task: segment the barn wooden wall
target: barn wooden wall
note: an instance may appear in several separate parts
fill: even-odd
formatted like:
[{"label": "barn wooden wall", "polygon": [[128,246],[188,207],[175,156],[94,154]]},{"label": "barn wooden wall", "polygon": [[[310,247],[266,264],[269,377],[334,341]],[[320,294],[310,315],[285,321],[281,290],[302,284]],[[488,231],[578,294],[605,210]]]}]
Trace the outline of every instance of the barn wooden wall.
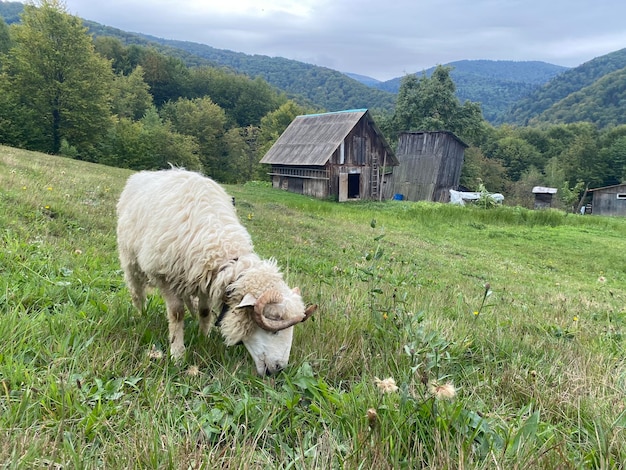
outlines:
[{"label": "barn wooden wall", "polygon": [[417,201],[422,200],[440,202],[449,202],[449,190],[458,187],[463,161],[464,145],[448,132],[408,132],[400,135],[396,154],[400,164],[393,172],[392,184],[387,185],[384,196],[389,199],[395,194],[402,194],[406,200]]},{"label": "barn wooden wall", "polygon": [[618,195],[622,195],[626,194],[626,184],[622,184],[605,188],[596,189],[593,193],[592,210],[592,214],[596,215],[615,216],[626,216],[626,199],[622,198],[618,198]]}]

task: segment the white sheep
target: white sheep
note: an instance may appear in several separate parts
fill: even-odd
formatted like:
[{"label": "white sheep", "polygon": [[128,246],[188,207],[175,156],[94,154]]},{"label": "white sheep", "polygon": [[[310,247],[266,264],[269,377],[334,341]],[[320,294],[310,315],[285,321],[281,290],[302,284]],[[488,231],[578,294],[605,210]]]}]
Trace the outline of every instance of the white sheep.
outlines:
[{"label": "white sheep", "polygon": [[318,307],[305,308],[298,288],[290,289],[285,282],[274,260],[262,260],[254,252],[250,236],[238,220],[231,197],[215,182],[194,172],[174,168],[161,171],[143,171],[130,176],[117,204],[118,221],[117,232],[119,257],[134,306],[141,311],[144,306],[146,286],[151,285],[158,287],[166,304],[169,327],[170,355],[177,360],[184,355],[184,320],[185,304],[189,310],[198,310],[201,333],[208,334],[215,317],[212,312],[220,312],[216,322],[228,346],[242,342],[253,358],[259,374],[273,373],[285,367],[288,361],[293,337],[293,325],[306,320]]}]

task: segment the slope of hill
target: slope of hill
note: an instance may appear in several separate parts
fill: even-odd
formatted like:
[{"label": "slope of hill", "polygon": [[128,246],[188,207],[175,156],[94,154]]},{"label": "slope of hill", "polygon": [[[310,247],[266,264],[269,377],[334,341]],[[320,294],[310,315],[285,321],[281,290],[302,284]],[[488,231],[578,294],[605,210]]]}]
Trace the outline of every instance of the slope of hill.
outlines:
[{"label": "slope of hill", "polygon": [[[445,64],[453,68],[451,74],[457,88],[457,95],[461,101],[469,100],[480,103],[486,119],[494,124],[507,123],[522,125],[543,122],[568,122],[588,120],[602,126],[623,122],[621,116],[626,114],[626,104],[623,99],[622,74],[612,75],[610,79],[602,78],[626,67],[626,48],[594,59],[573,69],[536,61],[519,62],[513,61],[466,60]],[[141,34],[131,33],[84,20],[93,36],[110,36],[118,38],[124,43],[155,47],[161,52],[180,58],[189,66],[205,65],[228,68],[251,77],[261,77],[274,87],[303,103],[330,111],[352,108],[368,108],[388,111],[393,109],[402,77],[383,82],[357,74],[345,73],[289,59],[248,54],[214,48],[207,45],[190,42],[169,40]],[[0,2],[0,13],[8,23],[19,21],[19,15],[24,5],[17,2]],[[423,71],[428,75],[432,73],[434,67]]]},{"label": "slope of hill", "polygon": [[[458,98],[462,101],[480,102],[485,118],[491,122],[495,122],[510,106],[567,69],[557,65],[536,61],[502,61],[480,60],[464,60],[444,64],[452,68],[450,75],[456,85]],[[394,93],[398,92],[402,78],[400,77],[375,85],[377,88]],[[436,67],[432,67],[422,72],[427,76],[431,75]]]},{"label": "slope of hill", "polygon": [[138,34],[151,42],[179,49],[208,60],[213,63],[230,68],[238,72],[254,77],[260,76],[270,84],[292,95],[300,95],[329,111],[355,108],[392,109],[395,103],[395,97],[393,93],[370,87],[335,70],[285,58],[260,55],[252,55],[221,49],[217,49],[207,45],[185,41],[170,40]]},{"label": "slope of hill", "polygon": [[[184,41],[169,40],[137,33],[132,33],[84,19],[84,24],[94,36],[109,36],[117,38],[125,44],[134,44],[153,47],[162,52],[180,58],[189,66],[209,65],[227,67],[237,72],[253,77],[261,77],[271,85],[283,91],[290,97],[303,97],[303,102],[331,111],[353,108],[367,108],[391,111],[395,104],[395,94],[369,87],[339,72],[334,70],[284,58],[258,55],[250,55],[234,51],[218,49],[202,44]],[[23,4],[16,2],[0,2],[0,15],[10,15],[12,23],[19,21],[19,14],[23,8]]]},{"label": "slope of hill", "polygon": [[377,88],[377,85],[381,83],[381,81],[371,77],[353,73],[346,72],[345,75],[364,84],[368,86],[375,87]]},{"label": "slope of hill", "polygon": [[626,124],[626,67],[603,76],[590,85],[570,94],[537,116],[530,119],[528,124],[549,123],[570,123],[580,121],[587,121],[594,122],[599,128]]},{"label": "slope of hill", "polygon": [[115,204],[130,171],[0,146],[0,339],[0,460],[5,468],[174,468],[197,468],[280,468],[290,459],[300,468],[378,469],[459,467],[458,462],[470,462],[463,468],[584,468],[576,463],[597,463],[598,468],[619,468],[626,459],[624,396],[625,360],[625,219],[501,207],[489,210],[445,204],[396,202],[345,204],[317,200],[257,183],[227,187],[260,256],[276,258],[290,284],[301,288],[306,301],[320,304],[313,319],[295,327],[290,366],[272,378],[255,377],[253,362],[244,347],[226,347],[217,328],[208,336],[197,333],[197,321],[189,319],[186,358],[176,363],[167,357],[168,328],[160,293],[152,292],[141,315],[133,310],[116,255]]},{"label": "slope of hill", "polygon": [[545,85],[513,105],[509,111],[502,115],[501,122],[507,122],[525,126],[535,116],[539,116],[551,107],[573,93],[581,91],[606,75],[626,67],[626,48],[625,48],[594,59],[559,75]]}]

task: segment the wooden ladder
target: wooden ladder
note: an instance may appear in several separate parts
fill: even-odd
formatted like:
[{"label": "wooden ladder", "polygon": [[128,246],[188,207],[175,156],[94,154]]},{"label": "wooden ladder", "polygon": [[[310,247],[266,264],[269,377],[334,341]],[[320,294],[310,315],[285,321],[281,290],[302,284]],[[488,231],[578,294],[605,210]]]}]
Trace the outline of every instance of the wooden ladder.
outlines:
[{"label": "wooden ladder", "polygon": [[379,191],[378,185],[379,183],[379,169],[377,156],[373,155],[372,158],[372,162],[370,182],[371,188],[371,195],[374,200],[378,199]]}]

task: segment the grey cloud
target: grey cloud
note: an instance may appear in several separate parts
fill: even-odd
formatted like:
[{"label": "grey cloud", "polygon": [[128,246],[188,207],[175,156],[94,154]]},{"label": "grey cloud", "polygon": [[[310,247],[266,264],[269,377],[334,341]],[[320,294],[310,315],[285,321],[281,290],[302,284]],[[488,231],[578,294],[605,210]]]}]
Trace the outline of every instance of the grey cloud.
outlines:
[{"label": "grey cloud", "polygon": [[212,11],[210,6],[201,7],[197,1],[191,10],[184,0],[177,2],[135,0],[96,2],[92,0],[66,0],[67,10],[84,18],[129,31],[140,32],[166,38],[199,42],[212,46],[246,53],[285,57],[329,67],[342,71],[358,73],[384,80],[452,61],[466,59],[520,60],[541,60],[561,65],[574,66],[598,56],[626,47],[626,30],[623,26],[626,4],[620,0],[610,0],[592,3],[586,0],[419,0],[398,0],[383,2],[379,0],[347,0],[319,1],[313,6],[311,15],[305,18],[276,13],[224,15]]}]

